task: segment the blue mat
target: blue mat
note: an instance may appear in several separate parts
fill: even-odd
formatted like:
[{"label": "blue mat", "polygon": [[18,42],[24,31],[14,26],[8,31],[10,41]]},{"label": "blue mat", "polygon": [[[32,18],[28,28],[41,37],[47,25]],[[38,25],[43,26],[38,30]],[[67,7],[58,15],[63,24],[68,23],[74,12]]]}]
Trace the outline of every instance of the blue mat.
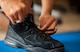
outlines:
[{"label": "blue mat", "polygon": [[[63,43],[65,48],[65,52],[80,52],[80,31],[72,31],[74,32],[69,32],[61,33],[57,33],[53,35],[51,35],[51,37]],[[19,48],[15,48],[5,45],[4,41],[2,41],[4,40],[0,41],[0,52],[27,52],[23,49],[21,48],[17,49]]]},{"label": "blue mat", "polygon": [[75,31],[71,32],[60,33],[50,36],[53,38],[63,43],[65,48],[65,52],[80,52],[80,31]]}]

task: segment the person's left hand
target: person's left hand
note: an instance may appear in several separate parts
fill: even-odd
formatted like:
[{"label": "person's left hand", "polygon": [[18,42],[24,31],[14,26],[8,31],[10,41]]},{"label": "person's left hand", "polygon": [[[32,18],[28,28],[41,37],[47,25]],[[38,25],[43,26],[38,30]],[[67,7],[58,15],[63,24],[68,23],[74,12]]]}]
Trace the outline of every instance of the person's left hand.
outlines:
[{"label": "person's left hand", "polygon": [[44,31],[46,34],[51,34],[56,32],[58,30],[54,27],[56,27],[57,21],[54,16],[53,16],[49,14],[43,14],[45,15],[41,15],[39,18],[40,24],[40,30]]}]

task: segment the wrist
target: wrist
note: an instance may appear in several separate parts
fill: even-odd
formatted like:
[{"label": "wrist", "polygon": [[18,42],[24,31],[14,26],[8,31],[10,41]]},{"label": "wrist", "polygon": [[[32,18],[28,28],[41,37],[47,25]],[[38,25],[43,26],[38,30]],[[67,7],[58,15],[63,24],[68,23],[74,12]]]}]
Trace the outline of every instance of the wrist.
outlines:
[{"label": "wrist", "polygon": [[48,15],[49,14],[50,16],[52,12],[50,11],[52,10],[45,9],[47,10],[43,9],[42,8],[41,15],[47,14]]},{"label": "wrist", "polygon": [[42,11],[41,14],[42,15],[51,15],[51,12],[45,11],[46,12]]}]

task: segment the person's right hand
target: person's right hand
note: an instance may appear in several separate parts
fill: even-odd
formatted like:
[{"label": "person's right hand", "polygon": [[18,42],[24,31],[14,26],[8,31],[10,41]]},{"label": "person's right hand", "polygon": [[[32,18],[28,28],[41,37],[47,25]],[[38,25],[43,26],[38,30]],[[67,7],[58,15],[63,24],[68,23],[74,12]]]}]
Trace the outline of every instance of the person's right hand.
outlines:
[{"label": "person's right hand", "polygon": [[[32,2],[31,0],[26,0],[26,2],[24,3],[19,0],[0,0],[0,5],[2,9],[11,22],[14,24],[18,22],[20,22],[24,19],[25,15],[29,14],[31,10],[30,11]],[[31,4],[30,5],[30,3],[31,3]]]}]

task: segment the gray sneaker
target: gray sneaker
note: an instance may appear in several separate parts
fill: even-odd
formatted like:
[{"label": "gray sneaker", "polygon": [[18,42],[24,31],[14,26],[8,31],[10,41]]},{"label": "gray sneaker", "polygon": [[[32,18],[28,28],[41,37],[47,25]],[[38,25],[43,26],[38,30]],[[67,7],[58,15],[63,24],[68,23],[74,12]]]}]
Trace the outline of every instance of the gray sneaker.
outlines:
[{"label": "gray sneaker", "polygon": [[20,23],[18,23],[14,25],[10,23],[8,29],[6,37],[4,41],[5,41],[5,45],[6,44],[13,47],[22,48],[26,49],[28,52],[64,52],[64,48],[63,44],[58,41],[51,38],[50,35],[46,35],[45,33],[38,29],[36,25],[34,24],[33,20],[30,19],[33,18],[33,15],[30,14],[26,16],[24,21]]}]

